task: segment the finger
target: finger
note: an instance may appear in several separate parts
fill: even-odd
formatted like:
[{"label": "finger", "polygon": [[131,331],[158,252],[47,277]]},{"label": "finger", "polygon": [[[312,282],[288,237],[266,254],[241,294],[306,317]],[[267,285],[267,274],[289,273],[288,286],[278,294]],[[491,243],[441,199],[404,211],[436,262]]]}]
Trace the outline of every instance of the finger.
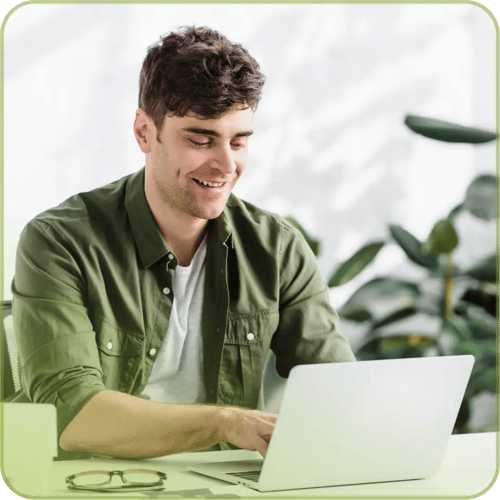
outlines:
[{"label": "finger", "polygon": [[269,444],[269,443],[262,439],[261,439],[257,442],[256,449],[265,459],[266,456]]},{"label": "finger", "polygon": [[274,428],[274,427],[269,428],[271,429],[266,429],[265,431],[260,434],[262,438],[268,442],[270,441]]}]

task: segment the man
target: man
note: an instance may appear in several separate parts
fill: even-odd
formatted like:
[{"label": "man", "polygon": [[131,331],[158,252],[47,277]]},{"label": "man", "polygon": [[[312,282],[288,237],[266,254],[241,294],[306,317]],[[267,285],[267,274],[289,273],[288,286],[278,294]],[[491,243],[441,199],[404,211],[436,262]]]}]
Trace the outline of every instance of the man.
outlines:
[{"label": "man", "polygon": [[282,219],[238,199],[230,193],[246,167],[248,140],[253,131],[252,117],[258,103],[264,79],[255,60],[242,48],[211,29],[189,27],[166,36],[148,50],[141,73],[139,103],[134,125],[136,139],[146,159],[145,168],[110,185],[75,196],[31,220],[20,237],[13,288],[13,313],[19,346],[23,391],[30,401],[56,405],[61,449],[126,457],[153,457],[226,443],[265,454],[277,415],[256,411],[262,372],[269,347],[276,353],[278,372],[285,377],[296,364],[354,360],[353,353],[337,328],[337,318],[328,301],[328,292],[314,257],[301,235]]}]

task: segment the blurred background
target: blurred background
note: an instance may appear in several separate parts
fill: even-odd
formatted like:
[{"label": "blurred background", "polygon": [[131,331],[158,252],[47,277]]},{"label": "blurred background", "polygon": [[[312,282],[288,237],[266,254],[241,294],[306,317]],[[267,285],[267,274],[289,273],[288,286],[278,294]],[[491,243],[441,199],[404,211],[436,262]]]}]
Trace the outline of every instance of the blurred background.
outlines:
[{"label": "blurred background", "polygon": [[[140,68],[148,46],[164,34],[183,25],[211,26],[246,47],[259,63],[268,80],[255,117],[247,170],[234,191],[238,196],[261,207],[294,219],[308,235],[330,288],[332,305],[340,312],[341,327],[359,359],[464,353],[476,355],[476,369],[456,432],[482,431],[495,429],[496,231],[496,143],[490,136],[496,131],[495,26],[488,14],[478,6],[467,4],[320,4],[316,5],[204,4],[28,5],[13,12],[5,27],[4,96],[4,300],[10,300],[16,246],[22,228],[35,215],[74,194],[106,184],[141,168],[145,162],[132,133]],[[446,140],[427,137],[409,127],[423,116],[468,128],[451,128]],[[444,126],[432,121],[423,124],[432,130]],[[470,137],[485,139],[471,144]]]}]

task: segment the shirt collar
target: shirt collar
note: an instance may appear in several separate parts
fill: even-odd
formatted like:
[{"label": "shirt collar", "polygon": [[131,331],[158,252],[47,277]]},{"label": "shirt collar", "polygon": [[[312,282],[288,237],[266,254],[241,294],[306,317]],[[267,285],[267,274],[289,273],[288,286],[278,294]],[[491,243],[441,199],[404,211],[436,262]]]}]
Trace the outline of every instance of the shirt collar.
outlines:
[{"label": "shirt collar", "polygon": [[[219,241],[225,244],[230,243],[232,248],[234,248],[234,242],[232,236],[232,229],[231,225],[227,216],[227,209],[227,203],[221,215],[217,218],[213,220],[213,223],[209,230],[214,233]],[[230,200],[234,195],[230,194]]]},{"label": "shirt collar", "polygon": [[169,252],[169,249],[162,236],[152,212],[146,199],[144,189],[145,169],[143,168],[130,177],[127,184],[125,198],[125,204],[128,214],[133,234],[142,262],[145,267],[149,267]]},{"label": "shirt collar", "polygon": [[[146,198],[144,190],[145,174],[145,167],[130,176],[127,184],[125,198],[125,204],[131,225],[132,231],[142,262],[145,267],[149,267],[161,258],[171,251],[165,242],[154,217]],[[217,218],[213,222],[210,227],[210,231],[220,242],[225,244],[231,236],[232,230],[225,212],[228,208],[225,208],[223,213]],[[231,238],[231,244],[234,249],[234,245]]]}]

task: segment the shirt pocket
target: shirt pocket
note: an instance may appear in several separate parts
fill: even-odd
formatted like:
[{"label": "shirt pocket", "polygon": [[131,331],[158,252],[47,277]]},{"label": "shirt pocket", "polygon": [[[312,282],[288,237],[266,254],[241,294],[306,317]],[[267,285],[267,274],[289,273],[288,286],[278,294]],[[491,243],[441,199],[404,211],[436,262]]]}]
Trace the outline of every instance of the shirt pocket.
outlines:
[{"label": "shirt pocket", "polygon": [[140,334],[122,329],[115,326],[102,318],[99,327],[96,332],[97,343],[103,376],[103,382],[107,389],[129,392],[139,371],[139,366],[144,343],[144,339]]},{"label": "shirt pocket", "polygon": [[265,312],[239,315],[228,318],[228,325],[223,348],[219,378],[219,388],[218,395],[221,403],[253,408],[257,407],[262,375],[272,337],[279,324],[279,311],[267,311]]}]

